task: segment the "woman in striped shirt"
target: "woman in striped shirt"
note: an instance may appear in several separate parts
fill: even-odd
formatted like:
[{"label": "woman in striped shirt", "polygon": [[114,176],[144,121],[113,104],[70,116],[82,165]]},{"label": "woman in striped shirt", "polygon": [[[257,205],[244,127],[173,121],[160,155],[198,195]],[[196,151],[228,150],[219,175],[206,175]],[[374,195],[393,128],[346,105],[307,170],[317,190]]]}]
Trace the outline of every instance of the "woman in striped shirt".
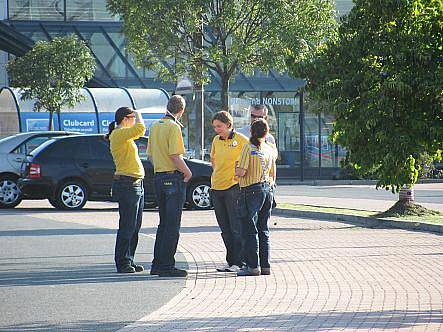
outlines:
[{"label": "woman in striped shirt", "polygon": [[269,130],[267,122],[263,119],[257,119],[251,126],[251,134],[250,143],[245,145],[242,150],[240,156],[235,172],[239,179],[239,184],[241,189],[241,193],[237,210],[241,220],[245,254],[247,267],[238,272],[239,276],[245,276],[250,275],[254,276],[271,274],[270,263],[269,221],[272,207],[272,194],[270,186],[275,181],[276,173],[276,168],[275,164],[276,156],[273,148],[265,142],[265,137]]}]

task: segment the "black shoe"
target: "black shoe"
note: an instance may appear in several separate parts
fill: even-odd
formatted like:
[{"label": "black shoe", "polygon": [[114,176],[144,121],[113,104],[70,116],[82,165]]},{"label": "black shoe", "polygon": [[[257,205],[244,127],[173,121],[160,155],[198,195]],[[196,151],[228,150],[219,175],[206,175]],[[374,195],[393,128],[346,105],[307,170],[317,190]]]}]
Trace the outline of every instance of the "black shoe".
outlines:
[{"label": "black shoe", "polygon": [[142,272],[144,271],[144,267],[141,265],[133,264],[132,266],[135,270],[135,272]]},{"label": "black shoe", "polygon": [[136,271],[136,269],[134,267],[130,266],[124,266],[126,267],[118,268],[117,271],[119,273],[135,273]]},{"label": "black shoe", "polygon": [[155,268],[153,270],[151,267],[150,274],[151,275],[158,275],[160,274],[160,270]]},{"label": "black shoe", "polygon": [[[169,270],[160,270],[158,271],[158,275],[161,277],[185,277],[188,275],[187,271],[175,268],[173,268]],[[152,275],[152,271],[151,269],[151,273]]]}]

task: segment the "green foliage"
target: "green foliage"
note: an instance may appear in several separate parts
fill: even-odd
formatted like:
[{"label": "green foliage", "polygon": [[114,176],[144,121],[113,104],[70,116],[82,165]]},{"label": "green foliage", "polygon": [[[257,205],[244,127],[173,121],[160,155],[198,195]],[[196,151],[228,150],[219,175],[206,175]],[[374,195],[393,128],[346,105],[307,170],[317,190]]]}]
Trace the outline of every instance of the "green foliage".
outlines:
[{"label": "green foliage", "polygon": [[[217,72],[221,79],[223,107],[227,107],[227,94],[229,81],[239,70],[250,75],[256,68],[266,72],[271,69],[283,71],[286,67],[286,60],[301,58],[312,48],[323,41],[335,25],[333,0],[264,0],[258,1],[230,0],[108,0],[108,9],[123,18],[128,50],[133,54],[138,65],[155,70],[163,80],[173,80],[180,76],[189,75],[195,83],[208,83],[209,71]],[[203,31],[204,42],[199,48],[199,33]]]},{"label": "green foliage", "polygon": [[439,0],[356,0],[354,9],[342,20],[337,39],[329,41],[310,58],[292,68],[292,72],[308,79],[308,90],[311,98],[317,101],[321,111],[332,113],[336,116],[333,137],[335,142],[345,147],[348,152],[347,160],[361,173],[374,172],[378,178],[378,186],[397,191],[404,185],[413,185],[416,181],[422,165],[439,159],[443,148],[443,93],[442,89],[443,75],[443,2]]},{"label": "green foliage", "polygon": [[68,37],[54,38],[52,42],[40,41],[27,53],[21,57],[10,60],[7,65],[7,69],[10,79],[10,84],[14,87],[23,88],[22,99],[37,99],[33,109],[36,111],[46,110],[51,113],[51,117],[53,112],[59,112],[65,106],[73,107],[82,100],[81,89],[86,81],[92,78],[95,68],[95,60],[90,51],[83,41],[78,40],[75,36],[66,36]]}]

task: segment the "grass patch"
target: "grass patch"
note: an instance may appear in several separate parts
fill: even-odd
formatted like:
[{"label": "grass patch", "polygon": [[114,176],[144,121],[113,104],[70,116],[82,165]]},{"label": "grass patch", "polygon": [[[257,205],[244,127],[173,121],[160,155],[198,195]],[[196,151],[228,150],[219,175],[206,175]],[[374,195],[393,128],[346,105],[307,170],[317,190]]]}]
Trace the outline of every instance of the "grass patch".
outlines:
[{"label": "grass patch", "polygon": [[348,215],[352,216],[371,217],[383,219],[387,219],[396,221],[400,221],[423,222],[435,224],[443,224],[443,214],[437,211],[425,209],[433,213],[423,214],[424,210],[416,210],[421,211],[420,214],[400,215],[401,214],[393,215],[383,215],[384,212],[382,213],[374,211],[361,210],[353,209],[341,208],[327,207],[308,205],[301,204],[283,203],[279,203],[278,207],[283,209],[287,209],[301,211],[326,213]]}]

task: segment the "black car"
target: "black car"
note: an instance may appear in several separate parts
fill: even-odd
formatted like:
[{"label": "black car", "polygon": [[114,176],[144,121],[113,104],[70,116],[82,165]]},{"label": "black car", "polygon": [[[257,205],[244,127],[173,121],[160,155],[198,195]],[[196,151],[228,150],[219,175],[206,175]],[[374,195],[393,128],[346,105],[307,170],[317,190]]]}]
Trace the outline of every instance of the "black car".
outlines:
[{"label": "black car", "polygon": [[[111,187],[115,168],[109,148],[109,143],[102,134],[92,135],[70,136],[51,139],[40,146],[29,154],[26,160],[22,165],[22,174],[19,183],[24,199],[48,199],[53,206],[60,209],[81,209],[88,200],[95,201],[111,201]],[[211,208],[210,181],[212,170],[210,163],[198,160],[184,159],[194,176],[187,185],[186,200],[186,206],[197,209]],[[142,137],[135,141],[138,146],[139,154],[145,169],[145,176],[144,185],[146,206],[156,207],[156,202],[153,181],[153,167],[147,156],[146,152],[148,137]]]}]

